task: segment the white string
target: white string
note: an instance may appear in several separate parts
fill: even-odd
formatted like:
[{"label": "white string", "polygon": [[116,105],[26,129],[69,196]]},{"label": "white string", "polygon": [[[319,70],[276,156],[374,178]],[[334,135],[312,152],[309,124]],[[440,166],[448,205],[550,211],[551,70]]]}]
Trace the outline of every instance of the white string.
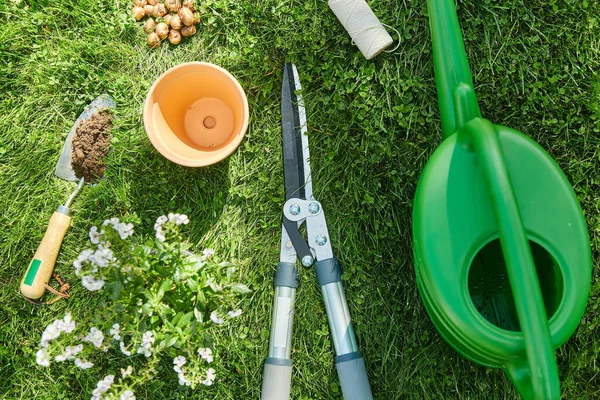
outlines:
[{"label": "white string", "polygon": [[[390,45],[394,41],[368,5],[365,0],[329,0],[328,4],[330,8],[352,38],[352,43],[356,45],[367,60],[371,59],[380,53]],[[399,44],[392,51],[397,49]]]},{"label": "white string", "polygon": [[394,48],[390,50],[385,50],[385,52],[390,53],[392,53],[398,49],[401,43],[401,36],[399,31],[395,28],[391,26],[384,23],[382,23],[382,25],[391,29],[395,31],[398,37],[398,42]]}]

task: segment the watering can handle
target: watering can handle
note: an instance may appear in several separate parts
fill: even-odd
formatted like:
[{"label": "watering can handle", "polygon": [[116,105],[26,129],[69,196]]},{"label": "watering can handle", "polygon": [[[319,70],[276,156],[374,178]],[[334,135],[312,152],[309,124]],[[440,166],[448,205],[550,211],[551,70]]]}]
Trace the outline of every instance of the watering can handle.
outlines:
[{"label": "watering can handle", "polygon": [[549,330],[547,317],[534,262],[510,179],[504,161],[498,134],[490,122],[479,117],[470,121],[459,133],[468,135],[480,163],[494,210],[501,244],[519,321],[525,342],[527,361],[506,365],[507,373],[525,399],[560,399],[560,390],[556,360]]},{"label": "watering can handle", "polygon": [[454,95],[459,85],[464,84],[474,87],[467,58],[463,39],[455,7],[455,0],[427,0],[432,41],[433,54],[436,84],[444,139],[456,132],[464,123],[475,117],[482,117],[476,99],[466,107],[455,109]]}]

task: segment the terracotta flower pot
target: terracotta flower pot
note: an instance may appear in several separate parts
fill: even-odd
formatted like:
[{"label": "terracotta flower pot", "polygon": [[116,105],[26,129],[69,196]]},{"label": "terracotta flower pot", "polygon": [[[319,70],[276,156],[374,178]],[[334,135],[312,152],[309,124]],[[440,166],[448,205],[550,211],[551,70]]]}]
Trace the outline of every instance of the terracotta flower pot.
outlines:
[{"label": "terracotta flower pot", "polygon": [[195,167],[210,165],[218,162],[229,156],[240,145],[248,126],[249,112],[246,95],[237,80],[227,71],[213,64],[201,62],[182,63],[168,70],[157,79],[150,89],[145,101],[143,114],[145,130],[154,147],[166,158],[180,165]]}]

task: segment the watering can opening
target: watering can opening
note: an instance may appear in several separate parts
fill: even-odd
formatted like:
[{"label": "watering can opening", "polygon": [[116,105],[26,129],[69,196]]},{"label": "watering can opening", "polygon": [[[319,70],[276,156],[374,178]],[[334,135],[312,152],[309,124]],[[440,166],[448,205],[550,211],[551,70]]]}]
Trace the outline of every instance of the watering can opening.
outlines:
[{"label": "watering can opening", "polygon": [[[468,278],[468,287],[471,300],[479,313],[489,322],[502,329],[517,332],[521,331],[514,299],[509,280],[508,274],[499,239],[495,238],[484,245],[474,257],[469,269]],[[541,290],[547,318],[549,320],[554,316],[562,300],[564,288],[563,277],[559,265],[553,257],[546,249],[536,242],[529,240],[531,250]]]}]

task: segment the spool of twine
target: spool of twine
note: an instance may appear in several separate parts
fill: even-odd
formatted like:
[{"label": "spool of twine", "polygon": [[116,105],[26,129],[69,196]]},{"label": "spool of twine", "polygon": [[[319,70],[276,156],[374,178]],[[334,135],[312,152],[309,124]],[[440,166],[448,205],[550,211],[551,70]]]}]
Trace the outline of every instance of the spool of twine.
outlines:
[{"label": "spool of twine", "polygon": [[328,5],[342,24],[351,37],[353,41],[367,60],[371,59],[380,53],[391,44],[393,40],[377,17],[373,12],[365,0],[329,0]]}]

